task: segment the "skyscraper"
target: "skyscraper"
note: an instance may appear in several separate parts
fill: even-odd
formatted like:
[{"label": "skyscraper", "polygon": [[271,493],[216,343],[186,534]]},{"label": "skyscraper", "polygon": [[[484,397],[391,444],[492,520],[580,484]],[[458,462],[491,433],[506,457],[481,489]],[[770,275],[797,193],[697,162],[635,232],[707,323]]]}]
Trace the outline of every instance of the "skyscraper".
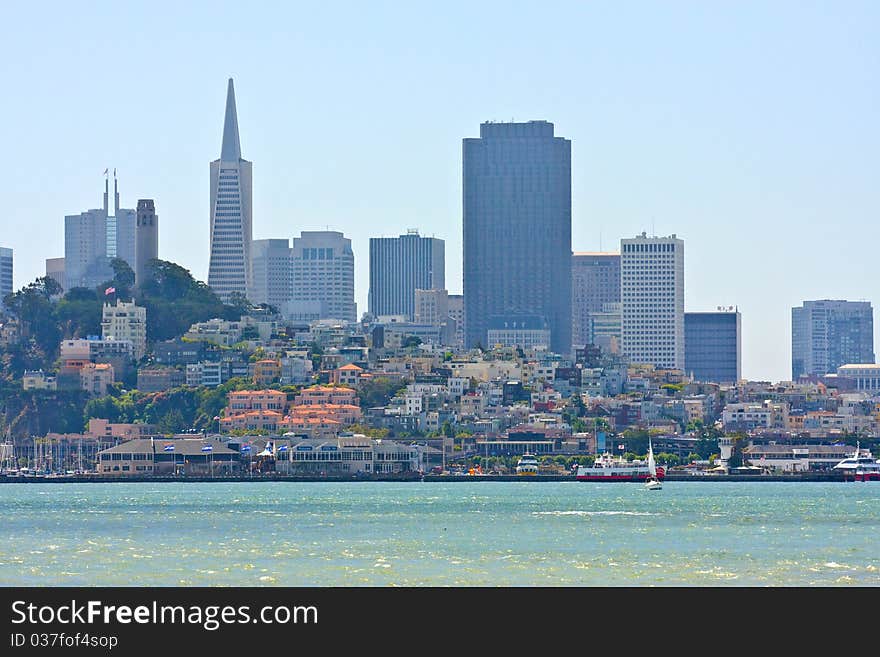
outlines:
[{"label": "skyscraper", "polygon": [[720,383],[737,383],[741,378],[741,316],[739,311],[732,309],[715,312],[686,312],[684,316],[685,338],[685,372],[696,381]]},{"label": "skyscraper", "polygon": [[234,291],[246,295],[250,289],[252,272],[250,262],[252,234],[252,162],[242,159],[240,144],[233,81],[229,78],[220,158],[210,163],[210,253],[208,285],[226,302]]},{"label": "skyscraper", "polygon": [[684,242],[674,234],[669,237],[648,237],[644,232],[634,239],[621,239],[621,294],[622,312],[621,351],[631,362],[652,364],[659,368],[685,369],[684,320]]},{"label": "skyscraper", "polygon": [[117,257],[125,261],[134,270],[136,266],[135,251],[135,236],[136,210],[119,208],[120,200],[116,172],[114,168],[114,214],[109,213],[109,177],[105,178],[105,188],[102,208],[89,210],[78,215],[65,215],[65,276],[67,289],[75,287],[95,287],[114,277],[110,262]]},{"label": "skyscraper", "polygon": [[815,375],[820,376],[836,372],[838,367],[847,364],[866,364],[875,362],[873,347],[873,310],[870,302],[856,302],[841,300],[811,300],[803,302],[802,307],[792,307],[792,376],[795,381],[802,375]]},{"label": "skyscraper", "polygon": [[13,289],[13,250],[10,248],[0,247],[0,308],[4,308],[4,300],[7,295],[12,293]]},{"label": "skyscraper", "polygon": [[137,204],[136,219],[135,254],[135,267],[136,283],[140,284],[146,277],[148,270],[148,265],[151,260],[158,258],[158,217],[155,212],[155,205],[153,199],[140,199]]},{"label": "skyscraper", "polygon": [[551,350],[567,354],[571,347],[571,141],[554,135],[554,125],[546,121],[532,121],[525,123],[482,123],[479,138],[463,139],[463,281],[465,336],[466,346],[486,345],[490,324],[539,317],[549,326]]},{"label": "skyscraper", "polygon": [[291,251],[288,239],[263,239],[252,241],[252,260],[251,264],[253,273],[252,289],[248,296],[249,300],[255,304],[269,304],[280,310],[283,304],[291,299],[292,268]]},{"label": "skyscraper", "polygon": [[620,282],[620,266],[621,258],[619,253],[585,252],[575,253],[572,258],[572,344],[578,348],[591,343],[591,313],[603,313],[605,304],[619,303],[621,291]]},{"label": "skyscraper", "polygon": [[370,252],[369,269],[370,283],[368,299],[368,311],[374,315],[404,315],[411,321],[415,313],[415,290],[445,289],[445,245],[442,239],[421,237],[416,229],[405,234],[395,238],[370,238]]},{"label": "skyscraper", "polygon": [[356,305],[354,299],[354,258],[350,240],[340,232],[330,231],[302,231],[299,238],[293,237],[291,301],[284,305],[284,314],[297,320],[323,319],[339,319],[352,322],[356,321]]}]

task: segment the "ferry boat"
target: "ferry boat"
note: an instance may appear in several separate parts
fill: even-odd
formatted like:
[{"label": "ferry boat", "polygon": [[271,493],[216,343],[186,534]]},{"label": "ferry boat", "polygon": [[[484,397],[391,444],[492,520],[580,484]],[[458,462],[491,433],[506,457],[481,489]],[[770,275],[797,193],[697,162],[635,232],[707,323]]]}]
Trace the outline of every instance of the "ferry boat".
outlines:
[{"label": "ferry boat", "polygon": [[833,471],[842,472],[847,479],[851,477],[856,481],[880,481],[880,460],[876,460],[869,449],[862,449],[857,442],[856,451],[850,456],[842,460],[832,468]]},{"label": "ferry boat", "polygon": [[535,455],[524,453],[517,463],[516,468],[516,475],[538,475],[538,461]]},{"label": "ferry boat", "polygon": [[[616,457],[611,454],[605,453],[596,458],[593,466],[578,466],[575,477],[577,481],[608,482],[616,481],[633,482],[645,482],[651,475],[648,463],[641,461],[634,461],[630,462],[620,457]],[[660,481],[665,480],[665,467],[656,465],[656,478]]]}]

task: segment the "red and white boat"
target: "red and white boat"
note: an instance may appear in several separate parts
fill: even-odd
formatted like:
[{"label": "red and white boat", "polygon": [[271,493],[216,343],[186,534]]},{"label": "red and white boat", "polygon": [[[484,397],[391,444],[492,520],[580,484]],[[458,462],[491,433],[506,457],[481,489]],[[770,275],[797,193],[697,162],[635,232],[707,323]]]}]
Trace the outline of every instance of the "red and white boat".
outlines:
[{"label": "red and white boat", "polygon": [[[627,482],[644,482],[651,476],[649,464],[643,461],[629,461],[606,453],[598,456],[592,466],[578,466],[575,476],[577,481],[608,482],[622,481]],[[662,482],[665,478],[665,467],[656,465],[656,478]]]}]

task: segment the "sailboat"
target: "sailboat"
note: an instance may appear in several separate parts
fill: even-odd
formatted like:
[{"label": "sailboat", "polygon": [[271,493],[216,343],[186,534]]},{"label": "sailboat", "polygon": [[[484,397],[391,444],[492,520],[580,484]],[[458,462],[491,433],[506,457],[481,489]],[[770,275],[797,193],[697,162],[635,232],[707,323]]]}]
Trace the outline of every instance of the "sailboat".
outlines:
[{"label": "sailboat", "polygon": [[650,438],[649,437],[649,442],[647,459],[649,474],[643,486],[648,490],[658,490],[662,488],[662,484],[657,475],[657,470],[651,443]]}]

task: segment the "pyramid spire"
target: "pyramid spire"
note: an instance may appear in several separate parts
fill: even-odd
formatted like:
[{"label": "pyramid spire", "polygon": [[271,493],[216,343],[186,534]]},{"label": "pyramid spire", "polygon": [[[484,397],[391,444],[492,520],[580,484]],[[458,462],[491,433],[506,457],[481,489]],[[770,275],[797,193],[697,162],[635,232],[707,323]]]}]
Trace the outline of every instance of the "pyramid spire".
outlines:
[{"label": "pyramid spire", "polygon": [[238,161],[241,157],[241,153],[235,99],[233,81],[231,77],[228,82],[228,87],[225,116],[221,154],[220,159],[224,161]]}]

